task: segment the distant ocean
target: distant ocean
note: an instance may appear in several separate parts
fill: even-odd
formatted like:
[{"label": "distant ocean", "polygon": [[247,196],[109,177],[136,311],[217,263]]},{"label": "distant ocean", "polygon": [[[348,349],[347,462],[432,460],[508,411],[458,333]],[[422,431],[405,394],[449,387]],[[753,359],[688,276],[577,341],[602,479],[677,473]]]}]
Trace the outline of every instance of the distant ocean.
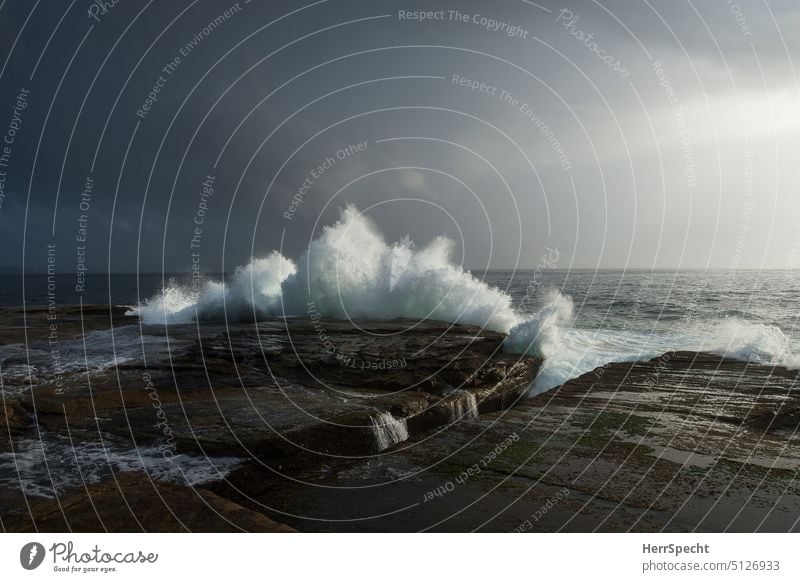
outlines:
[{"label": "distant ocean", "polygon": [[[171,274],[90,274],[85,275],[84,293],[80,294],[75,291],[76,281],[76,274],[56,274],[54,296],[57,305],[78,305],[81,301],[85,304],[103,304],[132,305],[157,293],[165,283],[176,282],[183,284],[189,284],[191,275]],[[49,283],[48,276],[44,274],[0,274],[0,307],[39,306],[47,306],[50,298],[48,288]]]}]

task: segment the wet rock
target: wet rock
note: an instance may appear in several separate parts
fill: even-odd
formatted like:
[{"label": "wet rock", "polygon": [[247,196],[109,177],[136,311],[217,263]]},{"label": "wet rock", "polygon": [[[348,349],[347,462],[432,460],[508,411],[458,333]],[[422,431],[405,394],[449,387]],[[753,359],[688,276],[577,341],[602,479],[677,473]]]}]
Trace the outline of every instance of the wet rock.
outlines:
[{"label": "wet rock", "polygon": [[154,481],[140,473],[120,473],[104,481],[69,493],[56,500],[33,500],[28,511],[2,517],[4,530],[10,532],[185,532],[190,531],[213,532],[292,532],[291,528],[272,520],[262,513],[246,509],[207,490]]},{"label": "wet rock", "polygon": [[[59,305],[53,313],[46,307],[30,306],[26,309],[21,308],[0,308],[0,345],[19,344],[24,345],[31,342],[47,341],[53,330],[51,326],[55,324],[58,337],[67,338],[81,334],[86,329],[107,329],[136,324],[138,319],[124,316],[129,307],[109,305],[71,305],[65,306]],[[47,318],[54,315],[55,319]]]},{"label": "wet rock", "polygon": [[[798,372],[691,352],[670,352],[648,362],[608,364],[535,398],[524,398],[541,362],[502,353],[502,335],[472,327],[409,321],[354,322],[278,319],[254,324],[114,327],[119,356],[113,365],[65,371],[59,386],[44,373],[34,374],[33,391],[24,383],[8,386],[1,419],[14,439],[42,431],[88,444],[105,434],[131,446],[249,460],[224,478],[195,489],[134,476],[128,485],[142,507],[162,490],[199,530],[228,527],[225,520],[205,522],[199,503],[207,499],[224,514],[236,515],[243,529],[264,531],[270,515],[292,515],[281,519],[298,530],[349,531],[798,531],[800,450]],[[122,511],[117,527],[121,530],[177,531],[181,524],[141,509],[145,527]],[[3,527],[32,528],[21,517],[24,497],[3,493]],[[34,515],[44,530],[66,527],[50,501],[37,500]],[[66,495],[81,527],[102,529],[101,522],[87,515],[84,491]],[[120,506],[109,480],[89,486],[109,508],[109,521]],[[101,310],[82,319],[83,333],[109,328],[108,314]],[[140,333],[144,335],[144,353],[135,352]]]},{"label": "wet rock", "polygon": [[[100,373],[71,375],[65,386],[43,385],[22,395],[18,402],[48,430],[61,433],[68,427],[79,440],[99,431],[149,444],[170,441],[178,451],[235,456],[268,456],[310,450],[326,454],[368,454],[378,447],[374,417],[389,410],[413,434],[456,420],[471,408],[483,413],[509,407],[522,397],[535,376],[540,361],[527,357],[513,357],[500,353],[503,335],[473,327],[429,321],[354,322],[322,321],[314,325],[305,320],[289,319],[252,324],[195,326],[171,326],[167,331],[173,354],[147,357],[147,362],[135,358]],[[165,333],[145,328],[144,334]]]}]

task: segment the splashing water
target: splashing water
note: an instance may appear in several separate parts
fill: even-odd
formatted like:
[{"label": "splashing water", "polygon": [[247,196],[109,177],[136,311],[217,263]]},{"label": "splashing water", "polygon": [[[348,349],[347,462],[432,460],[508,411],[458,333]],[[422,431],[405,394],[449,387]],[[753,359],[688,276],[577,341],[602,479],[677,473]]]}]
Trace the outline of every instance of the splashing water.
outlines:
[{"label": "splashing water", "polygon": [[310,301],[324,317],[341,318],[354,317],[382,319],[404,317],[421,319],[425,318],[485,326],[490,329],[507,332],[521,320],[512,308],[510,296],[478,279],[451,261],[453,242],[441,237],[418,251],[408,239],[398,244],[388,244],[370,221],[351,206],[343,211],[341,219],[335,224],[324,228],[322,235],[312,242],[297,264],[276,252],[264,259],[256,259],[245,267],[237,268],[229,284],[209,281],[197,292],[173,284],[132,310],[128,314],[140,316],[145,323],[187,323],[196,320],[241,320],[274,315],[305,315]]},{"label": "splashing water", "polygon": [[397,443],[407,440],[409,436],[406,420],[395,418],[390,412],[381,412],[371,417],[372,425],[372,430],[375,440],[375,445],[378,453]]},{"label": "splashing water", "polygon": [[144,471],[152,478],[181,484],[198,485],[222,479],[241,463],[242,459],[227,457],[210,458],[196,455],[182,454],[165,457],[162,451],[155,447],[137,447],[109,442],[93,442],[73,443],[62,437],[48,436],[44,439],[21,439],[14,444],[14,452],[0,452],[0,486],[11,489],[22,489],[26,495],[53,498],[75,487],[98,482],[116,472]]},{"label": "splashing water", "polygon": [[450,422],[456,422],[465,418],[474,418],[479,415],[478,402],[476,395],[469,390],[455,389],[448,396],[445,402],[450,411]]}]

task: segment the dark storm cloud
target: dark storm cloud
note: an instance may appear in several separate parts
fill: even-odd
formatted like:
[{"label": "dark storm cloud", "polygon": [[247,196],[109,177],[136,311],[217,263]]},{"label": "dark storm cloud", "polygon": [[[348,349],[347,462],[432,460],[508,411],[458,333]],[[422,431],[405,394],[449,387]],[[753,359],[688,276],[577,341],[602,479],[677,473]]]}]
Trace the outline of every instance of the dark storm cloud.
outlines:
[{"label": "dark storm cloud", "polygon": [[[40,4],[9,0],[0,11],[2,57],[10,56],[1,80],[0,119],[4,133],[22,87],[31,93],[13,149],[0,212],[4,267],[24,265],[42,271],[46,244],[57,244],[59,270],[71,272],[83,261],[90,271],[189,271],[195,258],[206,272],[226,270],[282,246],[288,256],[298,256],[312,237],[349,202],[369,211],[390,240],[407,234],[422,242],[442,233],[458,241],[458,259],[475,268],[535,265],[547,246],[561,248],[565,266],[783,266],[798,231],[798,203],[790,188],[798,176],[788,154],[796,144],[798,88],[791,59],[800,47],[798,9],[792,2],[537,2],[320,2],[244,2],[120,3],[90,18],[91,1]],[[444,11],[445,18],[422,22],[400,17],[399,11]],[[742,170],[752,164],[756,196],[749,192]],[[685,109],[684,137],[670,95]],[[454,75],[476,82],[474,91],[452,80]],[[659,61],[665,78],[659,79],[652,62]],[[202,192],[211,175],[214,195]],[[339,159],[336,153],[366,143]]]}]

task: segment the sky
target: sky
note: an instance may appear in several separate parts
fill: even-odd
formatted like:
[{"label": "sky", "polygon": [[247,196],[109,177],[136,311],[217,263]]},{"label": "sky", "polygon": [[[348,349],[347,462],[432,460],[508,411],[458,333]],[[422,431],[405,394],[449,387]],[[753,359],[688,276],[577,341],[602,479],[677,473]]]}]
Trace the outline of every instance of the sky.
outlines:
[{"label": "sky", "polygon": [[455,241],[455,260],[473,270],[549,267],[563,268],[724,269],[797,268],[800,264],[800,58],[800,5],[795,1],[540,1],[239,1],[116,2],[7,0],[0,5],[0,247],[0,269],[45,272],[50,262],[63,273],[228,271],[277,249],[293,259],[350,203],[370,217],[390,242],[408,235],[420,246],[443,234]]}]

